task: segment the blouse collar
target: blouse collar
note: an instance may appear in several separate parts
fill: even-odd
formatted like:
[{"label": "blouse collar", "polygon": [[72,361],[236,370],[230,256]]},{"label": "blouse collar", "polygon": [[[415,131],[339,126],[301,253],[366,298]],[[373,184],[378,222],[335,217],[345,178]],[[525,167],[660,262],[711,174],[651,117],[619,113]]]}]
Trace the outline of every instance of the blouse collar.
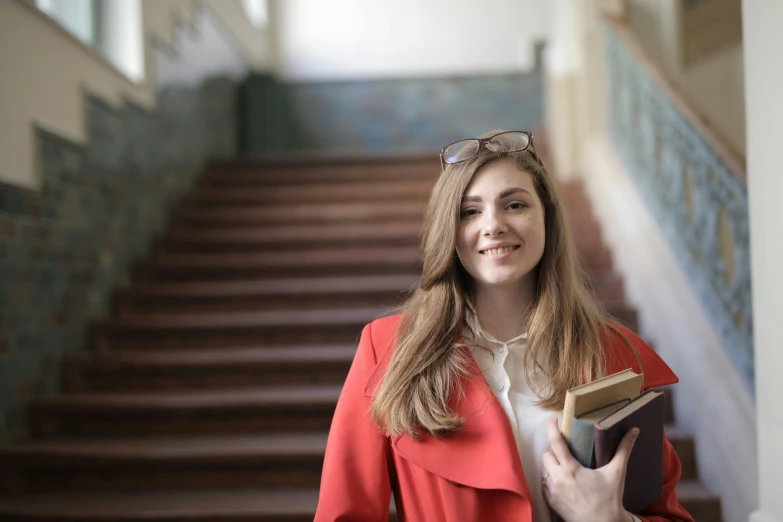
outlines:
[{"label": "blouse collar", "polygon": [[467,309],[466,318],[467,326],[476,334],[481,336],[487,341],[491,343],[503,345],[522,344],[526,342],[528,335],[527,331],[505,342],[498,340],[488,332],[482,328],[476,311],[473,305],[469,299],[466,299]]}]

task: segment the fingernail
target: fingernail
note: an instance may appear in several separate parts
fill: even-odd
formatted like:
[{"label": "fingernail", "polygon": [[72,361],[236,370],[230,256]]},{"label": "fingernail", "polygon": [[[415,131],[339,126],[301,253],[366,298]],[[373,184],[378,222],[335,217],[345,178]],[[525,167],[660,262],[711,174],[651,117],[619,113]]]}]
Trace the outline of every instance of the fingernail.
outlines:
[{"label": "fingernail", "polygon": [[633,435],[632,436],[634,440],[637,438],[640,432],[640,429],[638,428],[633,428],[632,431]]}]

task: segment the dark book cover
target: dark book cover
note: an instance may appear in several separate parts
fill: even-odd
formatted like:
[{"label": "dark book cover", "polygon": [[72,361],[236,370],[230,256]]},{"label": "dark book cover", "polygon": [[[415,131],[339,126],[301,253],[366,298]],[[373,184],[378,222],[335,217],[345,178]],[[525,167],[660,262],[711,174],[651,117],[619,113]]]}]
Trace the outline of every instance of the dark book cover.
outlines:
[{"label": "dark book cover", "polygon": [[607,464],[614,456],[623,436],[634,427],[638,427],[640,432],[632,450],[628,463],[623,500],[624,509],[632,513],[638,513],[661,495],[663,478],[664,397],[662,392],[648,391],[638,397],[616,412],[595,424],[595,467],[599,468]]},{"label": "dark book cover", "polygon": [[574,457],[579,461],[582,466],[595,469],[594,443],[595,432],[594,425],[630,402],[627,400],[623,400],[605,407],[600,408],[574,419],[571,428],[571,435],[568,445],[569,449]]}]

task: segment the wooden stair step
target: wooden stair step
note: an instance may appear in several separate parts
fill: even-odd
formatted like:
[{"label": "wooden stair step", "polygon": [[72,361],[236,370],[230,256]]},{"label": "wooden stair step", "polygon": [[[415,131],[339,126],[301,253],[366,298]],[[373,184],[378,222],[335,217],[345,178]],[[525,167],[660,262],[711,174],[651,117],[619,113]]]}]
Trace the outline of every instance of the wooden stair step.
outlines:
[{"label": "wooden stair step", "polygon": [[358,224],[357,223],[316,225],[271,225],[225,228],[218,227],[186,228],[172,228],[159,242],[167,250],[180,250],[184,248],[204,250],[233,249],[242,251],[283,249],[290,255],[297,255],[300,251],[339,245],[368,247],[373,246],[404,245],[417,245],[421,226],[420,220],[404,222]]},{"label": "wooden stair step", "polygon": [[270,386],[254,388],[207,390],[63,394],[36,400],[32,405],[33,431],[35,437],[78,437],[143,436],[171,434],[246,433],[317,430],[328,431],[342,384],[324,385]]},{"label": "wooden stair step", "polygon": [[358,181],[311,183],[303,185],[290,185],[278,184],[262,187],[245,186],[231,187],[198,186],[185,199],[186,204],[197,204],[202,207],[213,205],[233,205],[241,203],[280,203],[310,201],[315,202],[372,201],[378,200],[389,201],[426,201],[433,186],[433,180],[365,181]]},{"label": "wooden stair step", "polygon": [[702,522],[723,522],[721,503],[720,498],[712,494],[697,480],[689,479],[691,480],[681,480],[677,486],[676,490],[679,502],[689,513],[695,521]]},{"label": "wooden stair step", "polygon": [[192,347],[222,343],[235,346],[253,344],[273,345],[280,344],[345,343],[355,342],[364,325],[394,311],[384,307],[362,308],[244,311],[212,313],[135,313],[113,318],[93,325],[91,335],[93,349],[100,351],[135,347],[141,342],[150,343],[149,349],[166,349],[165,347]]},{"label": "wooden stair step", "polygon": [[198,182],[204,185],[264,185],[269,184],[356,181],[376,180],[380,181],[417,180],[435,180],[439,175],[441,170],[437,154],[419,158],[398,157],[376,158],[357,158],[349,160],[342,158],[332,158],[304,159],[300,157],[288,159],[283,161],[263,159],[223,159],[211,162]]},{"label": "wooden stair step", "polygon": [[178,253],[158,252],[150,261],[139,264],[135,270],[135,278],[145,280],[193,280],[216,279],[242,279],[252,277],[276,278],[285,277],[308,277],[332,275],[383,275],[419,272],[421,260],[418,248],[413,246],[320,248],[297,252],[286,251],[242,253]]},{"label": "wooden stair step", "polygon": [[244,347],[235,348],[223,347],[190,351],[186,350],[150,351],[112,351],[68,358],[65,362],[64,371],[65,391],[70,392],[97,391],[133,391],[156,390],[213,389],[247,386],[294,384],[342,384],[346,376],[356,350],[356,344],[345,345]]},{"label": "wooden stair step", "polygon": [[682,480],[691,480],[698,478],[698,472],[696,462],[695,446],[694,439],[692,435],[674,426],[666,426],[666,432],[667,438],[675,450],[680,460],[682,468]]},{"label": "wooden stair step", "polygon": [[597,300],[602,302],[611,301],[624,301],[624,278],[615,272],[604,273],[587,280],[587,285],[592,291]]},{"label": "wooden stair step", "polygon": [[425,205],[421,203],[404,201],[398,202],[388,202],[380,201],[369,203],[358,201],[354,202],[311,204],[266,204],[262,206],[250,205],[239,205],[202,209],[191,207],[182,208],[176,215],[174,222],[181,226],[216,226],[257,225],[279,223],[286,224],[306,222],[311,223],[326,223],[355,222],[374,223],[385,220],[394,221],[423,221]]},{"label": "wooden stair step", "polygon": [[176,522],[312,522],[318,501],[318,489],[305,489],[193,490],[175,491],[140,491],[125,493],[72,492],[67,494],[47,494],[27,495],[11,499],[0,499],[0,519],[12,522]]},{"label": "wooden stair step", "polygon": [[619,300],[621,301],[607,301],[602,303],[603,306],[607,313],[616,320],[616,321],[634,331],[638,331],[638,312],[635,308],[630,306],[625,301]]},{"label": "wooden stair step", "polygon": [[369,276],[338,276],[314,278],[260,279],[225,281],[204,281],[160,282],[136,285],[126,290],[115,292],[115,301],[119,310],[126,311],[137,307],[173,310],[182,310],[207,306],[213,309],[272,308],[279,309],[292,308],[342,306],[374,306],[399,304],[418,282],[420,275],[413,274]]},{"label": "wooden stair step", "polygon": [[0,449],[0,457],[4,465],[0,471],[0,491],[9,494],[67,491],[117,491],[200,488],[237,489],[318,487],[327,437],[327,431],[307,433],[282,433],[247,435],[198,436],[38,441],[21,443]]}]

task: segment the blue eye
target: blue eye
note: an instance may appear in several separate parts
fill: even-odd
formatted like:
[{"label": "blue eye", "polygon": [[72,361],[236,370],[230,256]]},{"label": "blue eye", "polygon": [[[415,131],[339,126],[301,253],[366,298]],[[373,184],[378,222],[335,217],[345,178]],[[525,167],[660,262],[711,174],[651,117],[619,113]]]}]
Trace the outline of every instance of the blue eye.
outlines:
[{"label": "blue eye", "polygon": [[461,219],[462,218],[469,217],[477,214],[478,213],[477,209],[473,208],[467,208],[469,209],[462,210],[460,214]]}]

